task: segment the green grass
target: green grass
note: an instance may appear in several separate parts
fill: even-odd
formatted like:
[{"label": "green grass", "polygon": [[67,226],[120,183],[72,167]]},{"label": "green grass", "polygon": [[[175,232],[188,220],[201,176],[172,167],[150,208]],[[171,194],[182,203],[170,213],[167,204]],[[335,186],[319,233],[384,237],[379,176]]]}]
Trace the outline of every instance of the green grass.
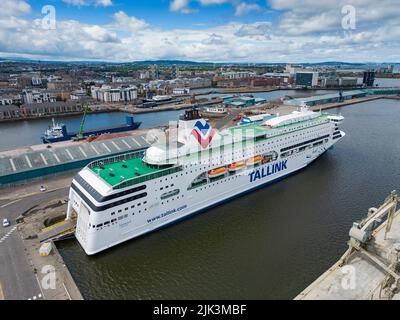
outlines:
[{"label": "green grass", "polygon": [[100,177],[112,186],[114,186],[122,182],[130,179],[136,177],[155,172],[161,169],[152,168],[148,166],[139,158],[134,158],[128,160],[117,162],[110,164],[104,164],[103,169],[98,166],[92,168],[92,171],[100,175]]}]

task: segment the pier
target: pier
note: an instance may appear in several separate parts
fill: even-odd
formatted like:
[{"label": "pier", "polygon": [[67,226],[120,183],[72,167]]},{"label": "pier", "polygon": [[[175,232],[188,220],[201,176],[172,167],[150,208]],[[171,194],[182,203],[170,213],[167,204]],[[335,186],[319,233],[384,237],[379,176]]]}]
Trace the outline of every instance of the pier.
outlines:
[{"label": "pier", "polygon": [[400,300],[400,210],[397,210],[398,198],[397,192],[393,191],[378,208],[369,208],[367,217],[359,222],[355,222],[349,232],[348,250],[344,254],[337,262],[295,298],[297,300],[313,300],[317,299],[326,300],[336,299],[345,300]]}]

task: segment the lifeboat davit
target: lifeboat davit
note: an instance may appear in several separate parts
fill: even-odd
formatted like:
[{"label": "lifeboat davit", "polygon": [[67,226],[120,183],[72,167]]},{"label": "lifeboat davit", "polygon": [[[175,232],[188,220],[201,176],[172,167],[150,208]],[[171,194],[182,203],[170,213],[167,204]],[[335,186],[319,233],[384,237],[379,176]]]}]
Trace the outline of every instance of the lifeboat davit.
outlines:
[{"label": "lifeboat davit", "polygon": [[221,167],[219,168],[213,169],[209,171],[208,170],[208,175],[210,178],[214,178],[219,176],[224,175],[227,170],[227,168],[225,167]]},{"label": "lifeboat davit", "polygon": [[263,158],[262,156],[255,156],[253,157],[252,157],[246,160],[246,165],[253,165],[258,164],[262,162]]},{"label": "lifeboat davit", "polygon": [[237,162],[233,163],[228,166],[228,170],[231,172],[235,172],[243,167],[244,167],[245,163],[245,162],[241,161],[243,162]]}]

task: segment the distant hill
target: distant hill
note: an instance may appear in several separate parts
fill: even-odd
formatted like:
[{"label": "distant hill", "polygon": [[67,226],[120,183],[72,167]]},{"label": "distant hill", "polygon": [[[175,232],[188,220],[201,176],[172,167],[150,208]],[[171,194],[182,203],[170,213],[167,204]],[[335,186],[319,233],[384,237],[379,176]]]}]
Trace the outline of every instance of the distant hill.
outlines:
[{"label": "distant hill", "polygon": [[200,62],[181,60],[146,60],[144,61],[137,61],[131,62],[135,64],[146,65],[193,65],[212,65],[216,63],[208,62]]},{"label": "distant hill", "polygon": [[[244,66],[251,65],[256,66],[281,65],[285,65],[285,62],[274,63],[274,62],[255,63],[237,62],[201,62],[185,60],[143,60],[128,62],[117,62],[95,61],[93,60],[89,61],[85,60],[79,61],[68,61],[46,60],[41,60],[17,57],[4,57],[0,59],[1,62],[7,61],[28,63],[26,62],[39,63],[37,62],[44,63],[60,64],[64,63],[71,64],[98,64],[121,65],[141,65],[145,66],[152,65],[164,66],[177,65],[194,65],[203,66],[226,65],[239,65]],[[373,62],[357,63],[338,61],[325,61],[327,62],[305,63],[292,63],[306,66],[340,66],[351,67],[372,66],[392,64],[396,65],[400,65],[400,62],[391,62],[379,63]]]}]

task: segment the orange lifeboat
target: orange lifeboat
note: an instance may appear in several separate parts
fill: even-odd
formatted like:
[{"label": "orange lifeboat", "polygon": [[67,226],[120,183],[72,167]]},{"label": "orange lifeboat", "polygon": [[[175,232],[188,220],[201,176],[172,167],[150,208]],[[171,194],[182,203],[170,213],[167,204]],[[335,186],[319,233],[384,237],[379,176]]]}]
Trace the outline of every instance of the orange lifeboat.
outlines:
[{"label": "orange lifeboat", "polygon": [[253,165],[261,163],[261,162],[263,159],[263,157],[261,156],[256,156],[252,157],[246,160],[246,165]]},{"label": "orange lifeboat", "polygon": [[242,168],[245,164],[245,162],[241,161],[242,162],[237,162],[233,163],[228,166],[228,170],[231,172],[234,172]]},{"label": "orange lifeboat", "polygon": [[219,168],[213,169],[209,171],[208,170],[208,175],[210,178],[214,178],[219,176],[224,175],[227,170],[227,168],[225,167],[221,167]]}]

